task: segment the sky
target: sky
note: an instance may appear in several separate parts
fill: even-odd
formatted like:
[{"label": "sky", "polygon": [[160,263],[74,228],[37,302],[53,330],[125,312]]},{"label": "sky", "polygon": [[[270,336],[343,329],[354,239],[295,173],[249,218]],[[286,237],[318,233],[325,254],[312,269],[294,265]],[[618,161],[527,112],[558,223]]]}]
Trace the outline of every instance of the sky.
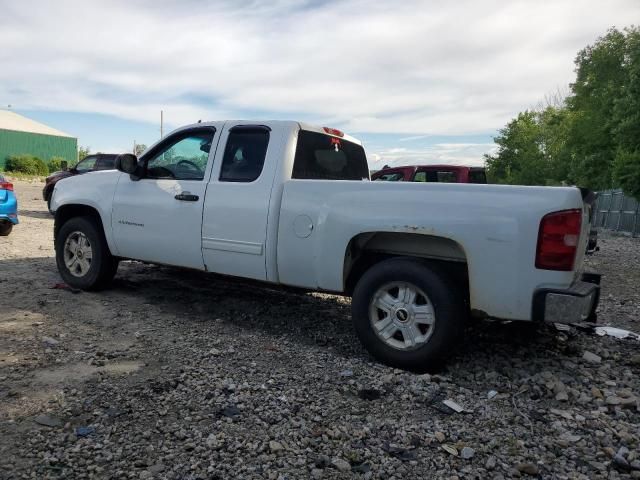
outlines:
[{"label": "sky", "polygon": [[363,141],[372,170],[388,165],[424,163],[483,164],[483,154],[494,152],[493,136],[520,111],[534,107],[556,91],[566,92],[575,75],[573,60],[578,52],[614,26],[619,28],[640,23],[640,0],[483,0],[325,1],[299,0],[252,1],[158,0],[107,0],[99,2],[68,0],[0,0],[0,108],[6,108],[78,137],[79,144],[101,152],[131,151],[134,142],[150,145],[160,138],[160,110],[164,111],[165,131],[199,120],[252,119],[291,119],[342,129]]}]

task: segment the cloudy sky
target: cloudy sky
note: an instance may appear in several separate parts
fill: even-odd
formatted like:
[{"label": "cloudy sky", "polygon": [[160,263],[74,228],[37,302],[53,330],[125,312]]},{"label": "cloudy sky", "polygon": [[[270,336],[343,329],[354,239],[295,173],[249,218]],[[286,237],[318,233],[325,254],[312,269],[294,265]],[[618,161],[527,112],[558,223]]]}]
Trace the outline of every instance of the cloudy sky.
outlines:
[{"label": "cloudy sky", "polygon": [[520,110],[537,105],[547,94],[566,89],[573,78],[575,53],[614,26],[621,28],[640,21],[640,0],[518,0],[332,1],[283,0],[255,2],[189,0],[31,1],[0,0],[0,109],[11,103],[13,110],[78,137],[80,143],[98,151],[129,151],[133,142],[151,144],[159,138],[159,111],[164,110],[166,130],[193,121],[235,118],[300,120],[340,128],[363,139],[373,169],[388,163],[482,163],[482,154],[493,149],[492,136]]}]

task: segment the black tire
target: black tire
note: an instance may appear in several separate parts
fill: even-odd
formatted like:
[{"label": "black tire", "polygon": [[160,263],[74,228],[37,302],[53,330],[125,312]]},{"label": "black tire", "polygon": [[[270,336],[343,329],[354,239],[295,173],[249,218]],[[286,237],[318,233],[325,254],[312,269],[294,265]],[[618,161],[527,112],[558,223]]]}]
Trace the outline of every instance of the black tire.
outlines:
[{"label": "black tire", "polygon": [[[55,239],[56,261],[59,272],[66,284],[74,288],[85,290],[98,290],[108,285],[114,277],[118,267],[118,260],[111,255],[101,227],[94,218],[87,216],[74,217],[65,222],[59,230]],[[85,235],[89,242],[92,252],[92,257],[88,271],[81,276],[75,276],[65,264],[64,253],[65,244],[69,236],[78,231]]]},{"label": "black tire", "polygon": [[11,232],[13,228],[13,224],[9,222],[5,222],[7,223],[0,223],[0,236],[8,236]]},{"label": "black tire", "polygon": [[[456,294],[456,290],[445,275],[419,260],[399,257],[380,262],[365,272],[356,285],[352,300],[352,317],[357,335],[364,346],[372,356],[384,363],[394,367],[415,371],[426,371],[438,368],[451,352],[456,343],[460,341],[466,317],[463,298]],[[393,347],[380,338],[374,330],[370,317],[370,305],[379,289],[393,282],[412,284],[417,287],[428,297],[435,316],[432,333],[422,345],[410,350],[401,350]]]}]

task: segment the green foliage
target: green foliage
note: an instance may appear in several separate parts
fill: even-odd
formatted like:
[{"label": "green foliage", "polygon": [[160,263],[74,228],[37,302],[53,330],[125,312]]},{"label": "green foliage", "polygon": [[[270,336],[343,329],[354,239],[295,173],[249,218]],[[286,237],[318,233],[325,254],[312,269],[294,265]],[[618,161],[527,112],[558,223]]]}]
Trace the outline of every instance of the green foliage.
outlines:
[{"label": "green foliage", "polygon": [[485,155],[489,179],[499,183],[534,185],[576,184],[597,190],[620,186],[629,193],[638,196],[640,189],[638,154],[640,150],[640,28],[632,27],[621,31],[613,28],[593,44],[580,51],[576,58],[576,80],[571,86],[571,92],[562,106],[551,106],[535,111],[522,112],[501,130],[495,139],[499,150],[493,155]]},{"label": "green foliage", "polygon": [[47,165],[39,158],[29,155],[15,155],[7,158],[5,169],[9,172],[16,172],[31,175],[47,176],[49,172]]},{"label": "green foliage", "polygon": [[64,158],[60,157],[53,157],[49,160],[48,165],[48,169],[50,174],[51,173],[62,170],[62,164],[65,160]]},{"label": "green foliage", "polygon": [[78,161],[82,160],[86,157],[91,154],[89,145],[86,147],[80,146],[78,150]]},{"label": "green foliage", "polygon": [[616,155],[613,167],[613,177],[616,183],[628,194],[640,200],[640,150],[632,152],[619,150]]},{"label": "green foliage", "polygon": [[133,153],[137,156],[139,157],[140,156],[147,150],[147,145],[143,144],[136,144],[135,146],[135,150]]}]

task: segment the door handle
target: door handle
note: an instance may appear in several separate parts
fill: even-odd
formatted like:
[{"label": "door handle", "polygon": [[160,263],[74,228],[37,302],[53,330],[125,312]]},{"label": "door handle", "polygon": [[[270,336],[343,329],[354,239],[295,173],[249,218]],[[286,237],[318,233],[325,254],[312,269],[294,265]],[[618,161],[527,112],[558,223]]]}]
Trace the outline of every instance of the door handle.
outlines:
[{"label": "door handle", "polygon": [[197,195],[192,194],[189,192],[185,192],[178,194],[173,197],[177,200],[194,202],[199,200],[199,196]]}]

